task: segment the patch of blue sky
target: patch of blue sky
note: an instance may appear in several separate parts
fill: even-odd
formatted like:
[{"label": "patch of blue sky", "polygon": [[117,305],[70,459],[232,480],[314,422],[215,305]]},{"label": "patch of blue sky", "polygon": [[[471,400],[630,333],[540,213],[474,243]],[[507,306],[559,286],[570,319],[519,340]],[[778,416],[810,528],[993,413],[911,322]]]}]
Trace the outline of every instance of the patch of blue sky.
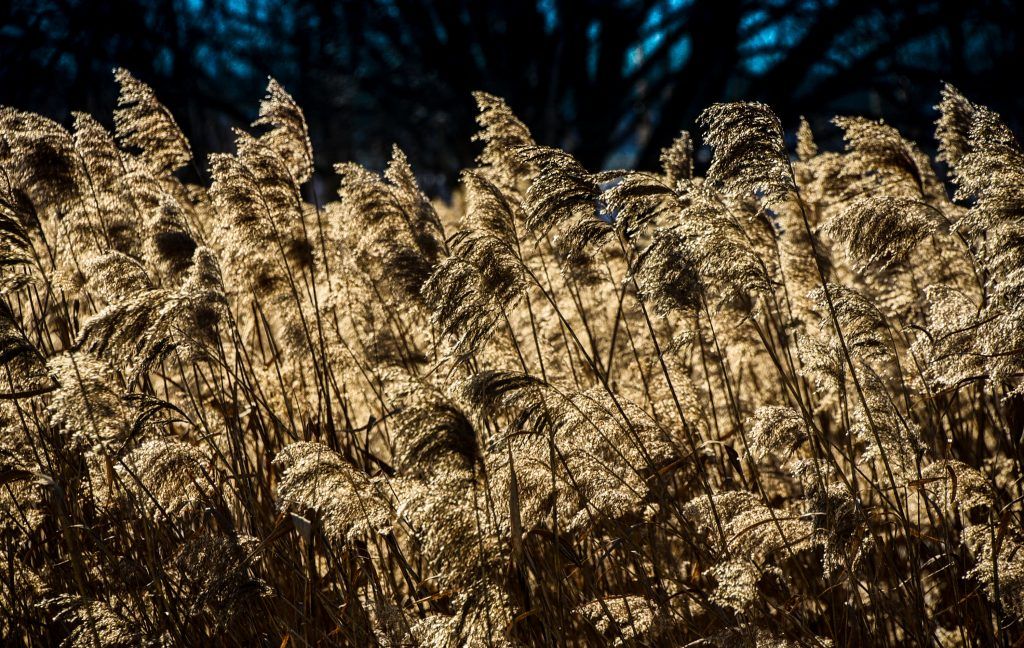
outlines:
[{"label": "patch of blue sky", "polygon": [[550,34],[558,26],[559,18],[556,4],[556,0],[538,0],[537,4],[538,10],[544,17],[545,21],[545,31]]},{"label": "patch of blue sky", "polygon": [[898,60],[902,63],[913,65],[915,61],[930,60],[936,60],[941,56],[941,52],[944,46],[945,40],[942,34],[938,33],[931,33],[918,38],[904,45],[900,50],[898,54]]},{"label": "patch of blue sky", "polygon": [[[200,65],[211,78],[252,78],[259,73],[247,53],[264,50],[271,46],[268,25],[275,24],[284,32],[294,31],[297,17],[292,11],[284,10],[278,0],[228,0],[212,3],[205,0],[184,0],[183,7],[194,18],[204,21],[209,27],[216,44],[199,46],[193,57],[196,65]],[[387,12],[389,6],[394,7],[392,2],[383,0],[377,5]],[[279,74],[283,72],[278,65],[272,73]],[[288,60],[288,56],[281,56],[278,60],[282,63]]]},{"label": "patch of blue sky", "polygon": [[[641,41],[628,51],[624,64],[624,74],[631,74],[641,67],[651,55],[660,49],[665,41],[677,26],[679,20],[684,20],[685,16],[680,14],[681,10],[693,4],[693,0],[668,0],[651,9],[643,25]],[[689,36],[682,35],[669,45],[669,65],[671,70],[677,70],[685,64],[691,54],[691,45]]]},{"label": "patch of blue sky", "polygon": [[754,75],[764,74],[784,58],[786,51],[797,45],[806,35],[817,14],[834,6],[839,0],[805,0],[792,8],[782,0],[774,0],[763,4],[758,8],[750,11],[741,18],[739,29],[741,64],[747,73]]},{"label": "patch of blue sky", "polygon": [[690,37],[687,35],[678,40],[670,47],[669,54],[669,62],[670,66],[673,71],[678,70],[690,57],[692,46]]},{"label": "patch of blue sky", "polygon": [[807,15],[793,14],[775,17],[769,9],[759,9],[744,16],[739,26],[741,42],[739,49],[742,65],[746,72],[753,75],[762,75],[783,59],[787,50],[797,44],[806,34],[809,22]]},{"label": "patch of blue sky", "polygon": [[600,48],[601,24],[595,20],[588,26],[587,35],[588,44],[587,61],[586,60],[588,77],[591,79],[596,79],[598,59]]},{"label": "patch of blue sky", "polygon": [[888,26],[886,17],[879,14],[869,14],[860,18],[848,29],[836,37],[832,46],[826,54],[826,60],[833,62],[841,69],[846,68],[868,55],[880,43],[886,42],[886,38],[880,37],[888,31]]},{"label": "patch of blue sky", "polygon": [[992,24],[985,25],[973,25],[965,29],[965,48],[964,59],[971,72],[978,73],[989,68],[993,63],[1003,52],[999,52],[1003,46],[1010,45],[1001,40],[999,26]]}]

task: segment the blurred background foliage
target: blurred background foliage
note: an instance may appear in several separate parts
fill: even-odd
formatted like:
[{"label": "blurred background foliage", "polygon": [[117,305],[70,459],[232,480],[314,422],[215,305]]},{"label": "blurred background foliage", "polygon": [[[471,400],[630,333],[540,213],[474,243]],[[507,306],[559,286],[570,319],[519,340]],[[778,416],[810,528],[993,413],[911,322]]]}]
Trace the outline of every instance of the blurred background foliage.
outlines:
[{"label": "blurred background foliage", "polygon": [[154,87],[160,99],[172,109],[203,161],[207,152],[231,149],[231,127],[252,121],[268,75],[278,78],[305,110],[324,179],[332,163],[346,159],[381,167],[394,142],[404,149],[430,193],[441,193],[476,153],[473,90],[484,90],[504,97],[542,143],[565,147],[592,169],[633,165],[653,169],[659,151],[709,103],[743,98],[770,102],[791,132],[804,114],[824,140],[833,135],[827,121],[834,114],[855,113],[884,118],[928,149],[941,80],[951,82],[973,100],[997,110],[1018,131],[1024,95],[1019,87],[1024,3],[1008,0],[769,0],[545,0],[512,2],[385,0],[10,0],[0,3],[0,103],[33,110],[67,123],[72,109],[110,116],[117,92],[110,69],[122,65]]}]

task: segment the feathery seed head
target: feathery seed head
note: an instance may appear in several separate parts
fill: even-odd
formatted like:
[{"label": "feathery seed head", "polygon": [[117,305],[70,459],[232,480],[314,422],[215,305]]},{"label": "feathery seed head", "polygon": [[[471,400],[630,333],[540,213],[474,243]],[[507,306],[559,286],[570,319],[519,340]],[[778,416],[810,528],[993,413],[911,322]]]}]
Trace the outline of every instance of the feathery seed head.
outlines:
[{"label": "feathery seed head", "polygon": [[260,105],[259,118],[252,123],[253,127],[267,126],[271,129],[260,138],[260,143],[275,152],[284,162],[296,183],[302,184],[311,178],[313,171],[313,153],[306,122],[303,113],[292,97],[280,85],[276,80],[270,78],[268,82],[267,93]]},{"label": "feathery seed head", "polygon": [[114,112],[115,128],[118,139],[123,145],[137,149],[156,174],[167,174],[188,164],[192,158],[191,147],[167,108],[158,101],[152,89],[120,67],[113,72],[119,85],[118,109]]},{"label": "feathery seed head", "polygon": [[718,103],[705,110],[698,118],[698,122],[704,130],[706,143],[714,149],[714,155],[707,176],[709,182],[722,186],[734,196],[746,197],[752,194],[760,194],[768,205],[785,201],[796,188],[790,169],[781,124],[778,118],[767,105],[755,102]]}]

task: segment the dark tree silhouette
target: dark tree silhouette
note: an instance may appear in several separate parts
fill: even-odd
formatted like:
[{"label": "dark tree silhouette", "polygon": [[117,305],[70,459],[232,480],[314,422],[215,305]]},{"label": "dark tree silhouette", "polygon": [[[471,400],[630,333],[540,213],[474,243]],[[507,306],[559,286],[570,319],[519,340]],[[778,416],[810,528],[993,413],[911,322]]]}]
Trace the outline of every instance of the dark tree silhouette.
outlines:
[{"label": "dark tree silhouette", "polygon": [[0,101],[65,119],[71,110],[110,111],[113,100],[112,66],[125,66],[152,85],[177,115],[200,152],[226,148],[228,126],[250,120],[267,74],[274,76],[293,92],[309,118],[322,170],[345,158],[379,165],[395,142],[405,149],[428,186],[441,187],[476,151],[466,140],[474,128],[471,91],[481,89],[504,97],[543,142],[567,147],[591,168],[630,163],[652,168],[661,149],[711,102],[741,98],[769,101],[791,128],[802,113],[819,126],[834,113],[855,112],[883,116],[915,138],[927,139],[921,125],[930,122],[940,80],[953,82],[967,94],[1001,112],[1015,128],[1024,98],[1011,83],[1021,52],[1020,32],[1024,10],[1012,0],[902,2],[897,0],[544,0],[529,2],[310,0],[167,0],[95,2],[84,0],[13,0],[0,10]]}]

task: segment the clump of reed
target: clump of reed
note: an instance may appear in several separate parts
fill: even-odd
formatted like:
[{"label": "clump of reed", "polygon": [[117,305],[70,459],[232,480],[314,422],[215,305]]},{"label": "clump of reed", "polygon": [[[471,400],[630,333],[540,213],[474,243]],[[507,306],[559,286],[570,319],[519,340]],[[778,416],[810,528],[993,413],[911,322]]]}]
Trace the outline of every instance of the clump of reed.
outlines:
[{"label": "clump of reed", "polygon": [[[500,98],[478,93],[481,154],[447,204],[427,198],[398,148],[383,173],[339,163],[340,191],[333,201],[309,201],[314,156],[302,111],[273,80],[250,131],[238,131],[235,151],[196,161],[174,118],[146,85],[119,69],[120,98],[112,132],[82,113],[70,128],[12,108],[0,109],[0,632],[12,645],[691,646],[1012,645],[1024,638],[1021,462],[1024,456],[1024,151],[997,115],[945,87],[938,108],[938,161],[949,170],[948,186],[923,151],[884,123],[845,117],[833,121],[846,143],[840,151],[820,151],[806,122],[799,125],[792,153],[778,118],[761,103],[719,104],[707,109],[697,124],[714,155],[704,178],[694,174],[694,139],[685,132],[665,150],[660,171],[590,171],[566,152],[539,144]],[[181,168],[208,169],[209,184],[184,183]]]}]

